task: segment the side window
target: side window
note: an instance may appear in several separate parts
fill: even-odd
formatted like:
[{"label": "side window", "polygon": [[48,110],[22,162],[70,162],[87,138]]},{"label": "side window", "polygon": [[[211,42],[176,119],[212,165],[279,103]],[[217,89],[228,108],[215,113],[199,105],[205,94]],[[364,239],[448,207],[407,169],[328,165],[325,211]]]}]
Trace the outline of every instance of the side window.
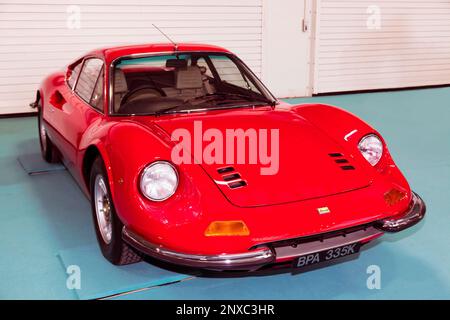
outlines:
[{"label": "side window", "polygon": [[93,92],[90,102],[91,106],[100,111],[103,112],[103,90],[104,86],[103,75],[104,69],[102,68]]},{"label": "side window", "polygon": [[83,67],[76,85],[75,91],[82,99],[88,103],[90,102],[97,80],[103,65],[103,61],[95,58],[85,60]]},{"label": "side window", "polygon": [[81,61],[73,68],[69,78],[67,80],[68,84],[71,89],[73,89],[73,87],[80,72],[81,67],[82,65],[82,61]]}]

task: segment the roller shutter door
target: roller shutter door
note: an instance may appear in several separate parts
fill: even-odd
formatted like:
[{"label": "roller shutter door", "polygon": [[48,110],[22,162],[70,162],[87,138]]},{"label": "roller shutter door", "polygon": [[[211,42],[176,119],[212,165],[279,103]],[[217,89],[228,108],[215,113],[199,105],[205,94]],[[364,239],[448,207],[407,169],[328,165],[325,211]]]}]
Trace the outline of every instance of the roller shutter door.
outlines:
[{"label": "roller shutter door", "polygon": [[318,0],[316,11],[316,38],[314,50],[315,59],[313,93],[322,93],[409,87],[450,84],[450,1],[440,0],[429,0],[425,1],[411,0]]},{"label": "roller shutter door", "polygon": [[152,23],[156,24],[176,41],[183,42],[199,42],[223,46],[238,54],[259,76],[261,71],[262,41],[262,0],[148,0],[99,0],[95,1],[85,0],[72,1],[68,0],[4,0],[0,5],[0,114],[30,112],[28,105],[34,98],[36,89],[45,75],[65,66],[75,58],[94,48],[105,46],[168,41],[153,28]]}]

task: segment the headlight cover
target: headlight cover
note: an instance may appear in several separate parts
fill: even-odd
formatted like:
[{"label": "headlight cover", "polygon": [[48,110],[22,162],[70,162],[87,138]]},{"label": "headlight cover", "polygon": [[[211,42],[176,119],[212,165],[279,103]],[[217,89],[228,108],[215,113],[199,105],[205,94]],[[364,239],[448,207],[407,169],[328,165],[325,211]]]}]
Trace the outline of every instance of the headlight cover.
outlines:
[{"label": "headlight cover", "polygon": [[380,160],[383,154],[383,145],[381,140],[376,134],[370,134],[363,137],[359,143],[358,148],[366,160],[374,167]]},{"label": "headlight cover", "polygon": [[173,165],[166,161],[157,161],[148,165],[143,171],[140,178],[140,189],[144,196],[153,201],[163,201],[171,197],[176,191],[178,184],[178,174]]}]

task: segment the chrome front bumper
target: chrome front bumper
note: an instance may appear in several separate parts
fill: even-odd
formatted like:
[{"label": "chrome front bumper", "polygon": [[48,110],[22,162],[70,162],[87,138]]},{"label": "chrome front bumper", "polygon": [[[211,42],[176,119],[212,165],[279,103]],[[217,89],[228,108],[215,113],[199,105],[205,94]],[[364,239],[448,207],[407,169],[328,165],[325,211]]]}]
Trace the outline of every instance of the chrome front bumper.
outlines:
[{"label": "chrome front bumper", "polygon": [[385,232],[397,232],[416,224],[425,216],[425,205],[423,201],[417,194],[413,193],[411,204],[408,210],[403,214],[364,226],[360,226],[358,230],[343,230],[317,236],[313,241],[302,238],[286,240],[276,243],[270,243],[259,245],[253,250],[241,253],[234,254],[200,255],[181,253],[151,243],[125,226],[122,231],[123,240],[139,251],[160,260],[179,265],[214,270],[256,270],[268,264],[292,260],[300,256],[358,242],[363,244],[371,241],[381,236]]},{"label": "chrome front bumper", "polygon": [[126,242],[138,250],[152,257],[174,264],[213,270],[249,270],[256,269],[262,266],[270,263],[274,261],[275,257],[272,251],[268,248],[263,248],[256,250],[243,253],[235,254],[203,255],[198,255],[181,253],[166,249],[149,242],[140,236],[125,227],[122,229],[122,237]]},{"label": "chrome front bumper", "polygon": [[292,260],[300,256],[337,247],[356,242],[366,243],[382,235],[383,232],[373,227],[369,227],[350,233],[344,233],[324,239],[311,241],[296,245],[284,245],[280,246],[275,244],[262,245],[255,249],[247,252],[235,254],[205,255],[197,255],[181,253],[169,250],[151,243],[124,227],[122,234],[124,240],[139,251],[157,259],[176,264],[186,266],[212,270],[256,270],[268,264]]},{"label": "chrome front bumper", "polygon": [[375,227],[380,230],[387,232],[398,232],[410,227],[416,224],[422,220],[425,216],[426,208],[424,201],[417,194],[413,192],[412,195],[412,199],[408,210],[405,212],[399,215],[379,221],[375,223]]}]

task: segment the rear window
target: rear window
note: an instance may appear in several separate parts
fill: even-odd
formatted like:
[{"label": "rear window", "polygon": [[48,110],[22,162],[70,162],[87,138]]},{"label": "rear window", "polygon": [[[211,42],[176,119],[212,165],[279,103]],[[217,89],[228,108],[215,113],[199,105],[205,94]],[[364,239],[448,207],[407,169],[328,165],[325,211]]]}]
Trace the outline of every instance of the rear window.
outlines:
[{"label": "rear window", "polygon": [[74,86],[80,72],[81,66],[82,66],[82,62],[81,60],[72,70],[72,72],[70,76],[67,80],[68,84],[71,89],[73,89]]},{"label": "rear window", "polygon": [[103,65],[103,61],[95,58],[91,58],[84,62],[82,71],[76,84],[75,92],[84,100],[88,103],[90,102],[96,83]]},{"label": "rear window", "polygon": [[104,98],[103,91],[104,87],[103,84],[103,75],[104,71],[103,67],[101,70],[102,70],[97,80],[97,82],[93,93],[91,98],[90,105],[96,109],[101,112],[103,112],[103,106]]}]

